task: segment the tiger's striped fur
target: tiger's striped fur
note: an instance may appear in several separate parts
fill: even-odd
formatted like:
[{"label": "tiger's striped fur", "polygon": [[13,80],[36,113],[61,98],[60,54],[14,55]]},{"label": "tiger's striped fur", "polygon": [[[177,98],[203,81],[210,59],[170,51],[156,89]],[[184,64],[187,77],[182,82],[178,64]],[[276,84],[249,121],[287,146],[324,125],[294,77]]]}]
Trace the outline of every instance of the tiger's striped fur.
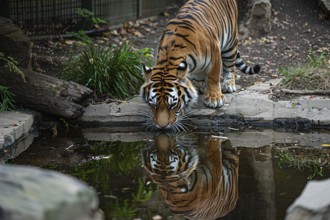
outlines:
[{"label": "tiger's striped fur", "polygon": [[[192,104],[197,101],[198,93],[190,80],[205,81],[206,87],[204,93],[204,104],[212,109],[224,106],[224,97],[222,90],[228,92],[236,92],[235,83],[234,68],[235,64],[244,73],[251,74],[259,72],[260,66],[257,65],[253,68],[247,66],[242,61],[237,51],[238,38],[237,21],[237,9],[236,0],[189,0],[179,11],[176,17],[170,20],[162,37],[159,45],[156,64],[152,68],[144,67],[144,70],[146,82],[141,86],[141,95],[147,104],[148,103],[153,112],[153,121],[156,126],[162,128],[167,128],[176,123],[177,117],[185,106]],[[223,82],[221,86],[221,73]]]},{"label": "tiger's striped fur", "polygon": [[239,161],[236,149],[232,148],[231,143],[217,138],[200,136],[198,143],[188,144],[186,142],[184,147],[176,138],[162,134],[156,138],[152,147],[143,151],[143,165],[148,174],[148,178],[158,186],[159,190],[170,210],[175,214],[184,216],[190,219],[209,220],[224,216],[234,209],[238,198],[238,167]]}]

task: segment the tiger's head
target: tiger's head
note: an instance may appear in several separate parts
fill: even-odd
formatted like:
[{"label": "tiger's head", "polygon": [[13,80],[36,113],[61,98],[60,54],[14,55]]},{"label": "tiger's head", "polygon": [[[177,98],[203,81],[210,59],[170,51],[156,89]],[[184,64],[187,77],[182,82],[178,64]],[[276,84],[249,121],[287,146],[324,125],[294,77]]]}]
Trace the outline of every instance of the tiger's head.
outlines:
[{"label": "tiger's head", "polygon": [[186,177],[190,176],[196,169],[199,159],[196,150],[194,146],[185,147],[178,144],[175,136],[165,134],[161,134],[156,137],[150,146],[143,150],[143,165],[148,174],[146,177],[146,186],[151,182],[156,183],[160,189],[165,190],[170,190],[174,192],[187,192],[189,188],[189,182]]},{"label": "tiger's head", "polygon": [[192,47],[191,42],[186,37],[188,33],[186,29],[178,27],[173,19],[173,21],[168,23],[167,27],[160,40],[156,60],[156,64],[151,68],[143,66],[145,81],[141,88],[141,95],[143,99],[149,106],[153,114],[152,121],[155,126],[159,128],[170,128],[174,125],[174,128],[180,127],[178,117],[184,108],[190,106],[197,101],[198,94],[196,89],[188,78],[189,74],[195,67],[195,60],[192,58],[191,53],[196,52]]},{"label": "tiger's head", "polygon": [[185,60],[178,61],[176,62],[163,64],[160,60],[156,65],[151,68],[144,66],[143,67],[145,78],[145,82],[141,88],[141,94],[142,98],[149,106],[152,112],[152,121],[155,126],[162,129],[171,127],[178,122],[178,117],[184,108],[196,102],[198,95],[196,90],[189,79],[187,77],[189,70],[189,66]]},{"label": "tiger's head", "polygon": [[238,177],[239,159],[237,149],[233,148],[229,140],[222,140],[215,136],[209,136],[193,134],[189,136],[176,136],[164,134],[157,135],[153,142],[149,142],[148,146],[143,151],[142,163],[146,173],[146,184],[155,183],[158,187],[159,191],[170,210],[175,214],[191,219],[209,220],[218,218],[226,215],[235,208],[238,197]]}]

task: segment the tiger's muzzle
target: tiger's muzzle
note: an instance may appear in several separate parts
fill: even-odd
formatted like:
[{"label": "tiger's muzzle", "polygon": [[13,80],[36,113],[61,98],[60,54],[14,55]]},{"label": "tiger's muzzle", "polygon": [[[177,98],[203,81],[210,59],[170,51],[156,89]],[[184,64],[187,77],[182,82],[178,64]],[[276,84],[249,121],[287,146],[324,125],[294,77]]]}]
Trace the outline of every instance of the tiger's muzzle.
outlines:
[{"label": "tiger's muzzle", "polygon": [[160,106],[155,112],[154,110],[154,116],[153,121],[155,125],[159,128],[164,129],[170,128],[176,121],[177,117],[176,117],[175,113],[171,112],[171,110],[170,110],[164,106],[165,107]]}]

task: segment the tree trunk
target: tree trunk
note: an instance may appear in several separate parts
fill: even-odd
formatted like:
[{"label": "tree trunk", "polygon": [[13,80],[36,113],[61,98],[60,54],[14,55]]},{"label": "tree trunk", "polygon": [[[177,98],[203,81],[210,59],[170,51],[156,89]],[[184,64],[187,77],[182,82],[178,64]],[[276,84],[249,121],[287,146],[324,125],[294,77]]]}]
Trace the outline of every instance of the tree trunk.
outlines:
[{"label": "tree trunk", "polygon": [[42,112],[50,114],[67,119],[76,119],[81,116],[84,111],[84,106],[88,106],[88,100],[92,94],[92,90],[86,87],[73,82],[68,82],[26,69],[22,69],[25,75],[26,83],[19,75],[12,73],[5,67],[0,67],[0,84],[9,88],[11,92],[15,95],[15,100],[17,104]]}]

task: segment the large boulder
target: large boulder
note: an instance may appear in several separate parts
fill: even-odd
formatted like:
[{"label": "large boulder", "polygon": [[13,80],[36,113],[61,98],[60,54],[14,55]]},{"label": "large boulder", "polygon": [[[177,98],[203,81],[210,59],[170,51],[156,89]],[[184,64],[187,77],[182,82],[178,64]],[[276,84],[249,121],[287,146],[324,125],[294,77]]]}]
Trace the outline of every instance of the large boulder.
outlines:
[{"label": "large boulder", "polygon": [[64,220],[100,220],[104,218],[98,210],[98,199],[95,191],[85,184],[74,178],[57,172],[32,167],[8,165],[0,165],[0,219],[3,220]]},{"label": "large boulder", "polygon": [[285,220],[322,220],[329,219],[330,215],[330,178],[322,181],[310,181],[307,185],[302,193],[288,209],[287,214]]},{"label": "large boulder", "polygon": [[271,15],[272,7],[271,0],[249,0],[247,5],[246,14],[243,22],[240,24],[239,29],[239,33],[241,38],[243,39],[249,36],[251,36],[255,37],[264,35],[268,34],[271,30]]},{"label": "large boulder", "polygon": [[323,9],[326,13],[330,14],[330,0],[318,0],[319,3]]},{"label": "large boulder", "polygon": [[24,67],[22,68],[27,68],[30,66],[30,62],[32,54],[32,44],[29,39],[17,25],[13,24],[13,23],[10,19],[2,17],[0,17],[0,52],[4,53],[5,55],[13,57],[19,62],[19,66]]}]

